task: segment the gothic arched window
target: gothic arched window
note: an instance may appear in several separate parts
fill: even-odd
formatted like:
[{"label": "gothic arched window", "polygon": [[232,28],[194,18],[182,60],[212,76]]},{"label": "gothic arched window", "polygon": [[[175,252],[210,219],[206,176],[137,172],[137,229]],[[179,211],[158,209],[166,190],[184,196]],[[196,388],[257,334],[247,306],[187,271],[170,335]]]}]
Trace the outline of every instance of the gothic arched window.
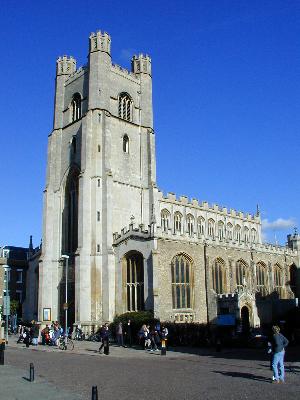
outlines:
[{"label": "gothic arched window", "polygon": [[182,214],[179,212],[175,212],[174,217],[174,229],[175,233],[181,233],[182,229]]},{"label": "gothic arched window", "polygon": [[251,241],[252,243],[256,243],[257,239],[256,229],[252,228],[251,231]]},{"label": "gothic arched window", "polygon": [[218,224],[218,237],[220,241],[224,239],[224,223],[221,221],[219,221]]},{"label": "gothic arched window", "polygon": [[232,240],[233,236],[233,225],[230,223],[228,223],[227,226],[227,238],[228,240]]},{"label": "gothic arched window", "polygon": [[131,121],[132,119],[132,100],[130,96],[126,93],[125,94],[124,92],[119,95],[119,107],[118,111],[119,117],[127,121]]},{"label": "gothic arched window", "polygon": [[72,122],[74,122],[80,119],[81,117],[81,96],[79,93],[75,93],[73,96],[71,104],[71,114]]},{"label": "gothic arched window", "polygon": [[208,222],[208,236],[212,237],[213,239],[215,235],[215,221],[213,219],[209,219]]},{"label": "gothic arched window", "polygon": [[143,257],[140,253],[136,252],[130,252],[125,258],[126,294],[126,305],[127,311],[140,311],[144,310],[144,276]]},{"label": "gothic arched window", "polygon": [[281,267],[279,264],[275,264],[274,269],[274,287],[275,291],[279,293],[280,298],[282,298],[284,294],[283,291],[283,272]]},{"label": "gothic arched window", "polygon": [[235,236],[234,239],[238,242],[242,241],[241,240],[241,229],[240,225],[237,224],[235,227],[234,234],[235,232]]},{"label": "gothic arched window", "polygon": [[168,232],[168,230],[170,227],[170,214],[168,210],[167,209],[163,209],[161,212],[161,223],[162,231],[164,232]]},{"label": "gothic arched window", "polygon": [[187,217],[187,227],[188,235],[191,236],[193,235],[194,231],[194,218],[192,214],[188,214]]},{"label": "gothic arched window", "polygon": [[75,252],[78,246],[78,205],[79,185],[78,178],[79,172],[76,170],[72,170],[69,175],[66,184],[65,190],[64,207],[62,217],[62,248],[63,254],[71,254]]},{"label": "gothic arched window", "polygon": [[214,263],[213,265],[212,272],[213,288],[217,294],[220,294],[225,293],[226,289],[226,271],[225,264],[223,260],[219,258],[217,258]]},{"label": "gothic arched window", "polygon": [[129,153],[129,137],[126,135],[124,135],[123,138],[123,152],[125,153]]},{"label": "gothic arched window", "polygon": [[256,267],[256,275],[257,289],[259,293],[263,296],[266,296],[267,294],[267,275],[266,266],[264,263],[260,262],[259,262]]},{"label": "gothic arched window", "polygon": [[247,243],[249,242],[249,231],[248,227],[245,227],[244,230],[244,242]]},{"label": "gothic arched window", "polygon": [[238,260],[236,264],[236,284],[238,289],[240,289],[244,286],[248,285],[249,283],[249,274],[248,267],[245,261],[243,260]]},{"label": "gothic arched window", "polygon": [[297,274],[297,268],[295,264],[292,264],[289,268],[289,284],[291,289],[294,294],[296,294],[296,290]]},{"label": "gothic arched window", "polygon": [[192,274],[193,274],[192,267],[192,262],[186,255],[181,254],[174,257],[171,264],[172,284],[172,299],[173,309],[179,309],[192,308],[193,279]]},{"label": "gothic arched window", "polygon": [[198,217],[197,222],[198,237],[200,237],[205,234],[205,219],[202,217]]}]

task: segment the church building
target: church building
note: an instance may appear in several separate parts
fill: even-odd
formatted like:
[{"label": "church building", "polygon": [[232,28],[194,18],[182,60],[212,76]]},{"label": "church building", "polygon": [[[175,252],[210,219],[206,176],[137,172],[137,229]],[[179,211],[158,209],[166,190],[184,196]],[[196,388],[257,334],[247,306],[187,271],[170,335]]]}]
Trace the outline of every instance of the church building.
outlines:
[{"label": "church building", "polygon": [[[156,185],[155,133],[153,123],[151,58],[147,55],[139,54],[132,57],[131,71],[114,64],[111,57],[111,37],[99,31],[90,35],[87,66],[77,68],[74,57],[63,56],[57,59],[54,119],[53,131],[49,136],[46,186],[44,193],[43,243],[39,266],[38,318],[46,324],[48,319],[63,321],[65,306],[69,311],[68,325],[80,323],[86,331],[127,311],[151,310],[160,321],[217,323],[220,316],[229,314],[251,326],[257,326],[270,322],[274,315],[274,310],[292,304],[300,292],[297,283],[300,249],[299,234],[289,235],[288,246],[284,247],[262,243],[260,211],[253,215],[170,193],[164,194]],[[65,304],[65,275],[68,267],[68,303]]]}]

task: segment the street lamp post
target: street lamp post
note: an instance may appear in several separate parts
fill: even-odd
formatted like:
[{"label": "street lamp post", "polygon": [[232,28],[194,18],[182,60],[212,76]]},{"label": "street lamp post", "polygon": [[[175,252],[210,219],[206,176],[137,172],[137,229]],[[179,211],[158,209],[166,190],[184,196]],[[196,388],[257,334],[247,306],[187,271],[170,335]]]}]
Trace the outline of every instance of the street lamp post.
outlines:
[{"label": "street lamp post", "polygon": [[9,322],[10,308],[9,289],[9,277],[10,267],[7,265],[5,265],[4,268],[5,274],[6,292],[5,300],[6,316],[6,343],[8,343],[8,330]]},{"label": "street lamp post", "polygon": [[67,347],[67,340],[68,334],[67,336],[68,318],[68,286],[67,288],[68,280],[68,266],[69,256],[67,255],[62,255],[61,257],[63,260],[64,258],[66,262],[65,279],[65,303],[64,307],[65,311],[65,344]]}]

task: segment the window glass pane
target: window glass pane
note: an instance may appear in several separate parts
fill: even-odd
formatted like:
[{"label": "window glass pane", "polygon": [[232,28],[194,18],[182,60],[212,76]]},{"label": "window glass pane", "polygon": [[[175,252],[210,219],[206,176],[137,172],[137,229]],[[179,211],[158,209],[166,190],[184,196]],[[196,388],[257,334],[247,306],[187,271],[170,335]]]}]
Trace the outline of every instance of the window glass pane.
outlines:
[{"label": "window glass pane", "polygon": [[191,287],[187,286],[186,291],[187,297],[186,301],[187,303],[186,307],[189,308],[191,308],[190,293],[190,288]]},{"label": "window glass pane", "polygon": [[186,291],[184,286],[182,286],[182,308],[185,308],[186,306]]},{"label": "window glass pane", "polygon": [[176,296],[177,308],[181,308],[180,301],[180,287],[178,286],[176,286]]},{"label": "window glass pane", "polygon": [[184,272],[185,274],[185,265],[183,257],[181,260],[181,283],[184,283],[185,281]]},{"label": "window glass pane", "polygon": [[172,279],[172,283],[175,283],[175,272],[174,274],[175,267],[174,263],[172,263],[171,268]]},{"label": "window glass pane", "polygon": [[179,280],[179,261],[177,257],[175,262],[176,264],[176,281],[177,283],[181,282]]},{"label": "window glass pane", "polygon": [[189,283],[190,280],[189,273],[190,266],[188,262],[186,264],[186,283]]},{"label": "window glass pane", "polygon": [[127,310],[130,311],[131,311],[130,302],[130,287],[128,284],[127,289]]}]

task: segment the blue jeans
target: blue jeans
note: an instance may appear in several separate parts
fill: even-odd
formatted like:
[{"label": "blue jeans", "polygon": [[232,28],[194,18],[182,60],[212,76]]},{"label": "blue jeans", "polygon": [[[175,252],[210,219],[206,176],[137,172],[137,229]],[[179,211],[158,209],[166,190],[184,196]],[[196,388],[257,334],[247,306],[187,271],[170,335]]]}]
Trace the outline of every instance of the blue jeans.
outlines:
[{"label": "blue jeans", "polygon": [[276,381],[280,380],[283,381],[284,381],[284,358],[285,352],[284,350],[280,351],[282,352],[274,353],[273,357],[272,366],[273,371],[273,375]]}]

